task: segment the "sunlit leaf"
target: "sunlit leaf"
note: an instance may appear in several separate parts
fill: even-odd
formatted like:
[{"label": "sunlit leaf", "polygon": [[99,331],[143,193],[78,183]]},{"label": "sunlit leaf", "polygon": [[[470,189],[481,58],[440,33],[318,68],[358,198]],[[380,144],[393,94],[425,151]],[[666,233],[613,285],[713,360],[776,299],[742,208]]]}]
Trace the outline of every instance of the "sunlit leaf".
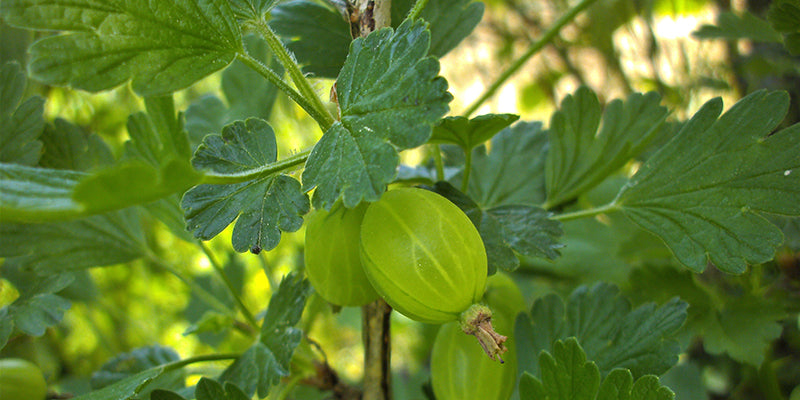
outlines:
[{"label": "sunlit leaf", "polygon": [[787,93],[759,91],[744,98],[718,119],[722,108],[721,99],[711,100],[702,107],[671,141],[645,163],[622,190],[615,203],[637,224],[657,235],[668,245],[680,262],[696,272],[703,271],[709,261],[721,270],[732,273],[743,273],[748,265],[772,260],[776,247],[783,241],[781,231],[767,220],[760,213],[800,216],[800,123],[767,137],[785,115],[789,102]]},{"label": "sunlit leaf", "polygon": [[63,33],[43,38],[32,45],[29,69],[34,78],[50,84],[63,84],[94,92],[109,89],[131,80],[133,89],[142,96],[159,95],[182,89],[229,64],[241,49],[241,35],[239,26],[226,0],[210,0],[206,1],[180,0],[155,4],[144,0],[114,0],[99,2],[92,0],[3,0],[0,9],[6,23],[19,27],[43,30],[57,30]]},{"label": "sunlit leaf", "polygon": [[643,150],[659,129],[667,114],[666,108],[659,106],[660,96],[653,92],[645,94],[632,94],[625,101],[615,100],[608,104],[603,112],[595,94],[589,88],[581,87],[575,93],[564,98],[558,111],[552,115],[549,132],[549,151],[547,155],[546,176],[547,198],[544,208],[550,208],[570,200],[598,184]]},{"label": "sunlit leaf", "polygon": [[[680,350],[677,343],[672,337],[685,320],[688,304],[675,298],[658,307],[653,303],[648,303],[632,310],[629,302],[619,294],[618,289],[612,285],[600,283],[591,287],[581,286],[571,294],[566,304],[556,295],[549,295],[536,301],[529,314],[520,314],[515,325],[515,336],[519,353],[533,355],[543,350],[550,351],[557,340],[574,336],[585,349],[587,356],[596,363],[603,377],[616,367],[630,369],[633,376],[638,377],[648,374],[662,374],[677,362],[677,357]],[[538,375],[541,367],[535,357],[525,358],[520,357],[520,369]]]},{"label": "sunlit leaf", "polygon": [[375,202],[395,175],[399,161],[398,150],[416,147],[426,142],[431,134],[432,126],[448,109],[447,103],[453,98],[447,91],[447,82],[438,76],[439,64],[435,59],[426,57],[430,36],[422,22],[406,22],[395,31],[385,28],[352,42],[351,50],[336,83],[341,117],[322,137],[310,154],[303,175],[304,190],[316,187],[313,200],[315,208],[329,209],[341,197],[346,207],[352,208],[363,200]]},{"label": "sunlit leaf", "polygon": [[[234,227],[232,241],[234,249],[240,252],[249,250],[255,253],[274,248],[280,240],[281,231],[294,232],[300,228],[303,221],[302,216],[310,210],[308,197],[302,193],[300,183],[286,175],[270,175],[242,183],[222,185],[200,185],[193,188],[184,195],[181,205],[185,212],[187,227],[196,237],[206,240],[217,235],[238,217]],[[273,130],[265,121],[258,119],[249,119],[245,121],[238,121],[226,127],[221,135],[209,135],[198,148],[192,161],[196,168],[210,170],[220,174],[234,174],[256,169],[277,160],[277,147]]]},{"label": "sunlit leaf", "polygon": [[280,0],[228,0],[232,10],[238,17],[244,19],[257,20],[263,17],[263,16],[273,5]]},{"label": "sunlit leaf", "polygon": [[38,96],[31,97],[21,102],[26,82],[25,74],[17,63],[6,63],[0,67],[0,163],[12,163],[31,166],[36,165],[41,154],[42,144],[38,139],[44,127],[43,111],[44,99]]}]

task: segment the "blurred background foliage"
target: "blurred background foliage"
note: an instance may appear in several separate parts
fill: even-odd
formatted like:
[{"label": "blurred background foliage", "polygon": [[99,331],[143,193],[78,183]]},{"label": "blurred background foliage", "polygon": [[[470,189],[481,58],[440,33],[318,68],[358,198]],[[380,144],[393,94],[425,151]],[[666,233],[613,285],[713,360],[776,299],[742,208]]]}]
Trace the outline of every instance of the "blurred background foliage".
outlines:
[{"label": "blurred background foliage", "polygon": [[[727,107],[746,94],[761,88],[789,90],[792,101],[785,125],[800,122],[800,58],[775,41],[737,40],[735,29],[725,31],[724,16],[750,14],[765,19],[770,0],[600,0],[565,29],[477,112],[518,113],[527,121],[541,121],[546,125],[559,100],[582,85],[590,86],[604,102],[635,92],[658,91],[671,111],[670,122],[679,123],[711,97],[722,96]],[[230,229],[207,243],[207,255],[189,235],[177,235],[157,220],[142,211],[143,228],[153,256],[129,263],[77,272],[73,283],[58,294],[73,303],[61,323],[49,329],[43,337],[13,336],[0,357],[22,357],[36,362],[44,371],[49,384],[60,391],[78,394],[89,390],[92,373],[116,355],[154,344],[171,347],[182,357],[218,351],[242,351],[252,340],[219,315],[204,314],[205,304],[168,268],[181,272],[225,305],[234,305],[212,268],[209,256],[220,262],[249,309],[263,311],[277,282],[289,271],[303,269],[303,231],[284,235],[277,249],[257,255],[234,253],[230,245]],[[617,283],[636,301],[664,301],[676,293],[690,301],[690,323],[725,307],[721,299],[730,294],[756,295],[795,317],[786,320],[772,343],[767,360],[758,369],[724,354],[713,354],[691,335],[683,335],[686,353],[662,381],[676,391],[678,399],[716,399],[783,398],[800,399],[800,391],[792,388],[800,381],[800,335],[796,316],[800,306],[800,223],[796,220],[783,221],[788,242],[774,262],[755,267],[746,276],[727,276],[711,268],[698,276],[681,269],[661,242],[618,215],[606,220],[581,220],[565,223],[564,253],[557,261],[526,260],[514,275],[529,303],[548,292],[566,295],[579,284],[602,280]],[[461,45],[442,59],[442,73],[455,97],[450,114],[459,115],[519,54],[575,2],[566,0],[488,0],[481,24]],[[186,111],[187,126],[193,145],[235,117],[214,121],[203,120],[204,111],[221,101],[268,117],[277,135],[280,159],[314,145],[322,133],[314,122],[282,94],[268,98],[235,98],[246,93],[227,90],[220,72],[175,95],[176,109]],[[316,296],[309,301],[301,323],[307,335],[295,358],[298,379],[282,383],[282,388],[294,388],[293,398],[323,398],[327,395],[299,382],[315,376],[314,361],[326,360],[348,382],[358,383],[363,369],[359,309],[335,309]],[[64,88],[48,87],[29,81],[26,95],[38,94],[46,98],[45,120],[65,119],[78,127],[84,135],[99,134],[117,158],[123,153],[128,115],[145,107],[127,85],[96,95]],[[438,327],[415,323],[394,312],[392,324],[394,384],[397,399],[425,399],[429,350]],[[26,65],[26,50],[37,34],[0,25],[0,64],[11,60]],[[624,180],[610,179],[577,201],[582,206],[604,204]],[[13,285],[4,278],[0,282],[0,307],[10,303],[18,296]],[[332,81],[315,79],[317,94],[327,99]],[[205,375],[225,365],[203,364],[202,370],[190,371],[189,378]],[[418,152],[403,154],[410,163],[425,157]],[[5,264],[4,273],[14,268]]]}]

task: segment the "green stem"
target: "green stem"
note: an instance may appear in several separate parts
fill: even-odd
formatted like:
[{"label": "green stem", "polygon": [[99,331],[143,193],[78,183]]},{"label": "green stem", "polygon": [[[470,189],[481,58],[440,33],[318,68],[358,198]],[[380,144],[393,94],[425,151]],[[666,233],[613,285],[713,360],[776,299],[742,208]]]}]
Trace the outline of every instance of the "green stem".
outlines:
[{"label": "green stem", "polygon": [[531,57],[537,53],[554,38],[559,32],[561,28],[573,20],[579,13],[597,0],[583,0],[558,19],[555,24],[548,29],[537,42],[533,43],[525,53],[511,64],[495,81],[486,91],[483,95],[470,105],[462,115],[468,117],[473,113],[487,100],[496,93],[502,85],[526,63]]},{"label": "green stem", "polygon": [[219,275],[223,281],[231,295],[235,300],[240,310],[250,325],[254,330],[258,330],[259,325],[255,317],[246,306],[237,292],[234,286],[225,273],[223,268],[217,261],[210,250],[203,242],[198,240],[197,243],[204,253],[212,266]]},{"label": "green stem", "polygon": [[436,170],[436,175],[437,181],[445,181],[444,167],[441,152],[440,146],[437,144],[432,144],[431,147],[434,159]]},{"label": "green stem", "polygon": [[260,167],[238,173],[222,174],[211,172],[206,173],[201,180],[200,184],[231,184],[245,182],[256,179],[278,174],[303,164],[309,157],[311,150],[306,150],[282,160],[267,164]]},{"label": "green stem", "polygon": [[330,116],[326,111],[322,113],[314,107],[314,105],[299,92],[290,86],[285,82],[273,71],[266,66],[260,61],[245,53],[246,54],[238,54],[238,59],[246,65],[261,75],[275,85],[302,108],[325,130],[330,126],[326,121]]},{"label": "green stem", "polygon": [[239,353],[219,353],[217,354],[212,354],[192,357],[176,361],[163,365],[164,372],[175,370],[186,366],[191,364],[203,362],[214,361],[227,360],[236,359],[242,355]]},{"label": "green stem", "polygon": [[[265,40],[272,51],[284,67],[302,96],[309,102],[313,111],[317,116],[313,118],[319,123],[324,132],[334,123],[334,119],[330,114],[293,58],[289,53],[280,40],[263,19],[253,23],[251,25]],[[311,115],[312,111],[306,109]]]},{"label": "green stem", "polygon": [[613,212],[621,210],[617,204],[612,202],[606,205],[589,209],[556,215],[551,218],[563,222],[583,218],[593,217],[599,215]]},{"label": "green stem", "polygon": [[405,18],[413,21],[413,20],[417,19],[428,2],[428,0],[416,0],[414,5]]},{"label": "green stem", "polygon": [[465,151],[465,164],[464,168],[462,181],[461,186],[461,190],[463,193],[467,193],[470,175],[471,171],[472,155],[472,151]]},{"label": "green stem", "polygon": [[289,380],[276,397],[275,400],[284,400],[288,399],[291,392],[298,384],[303,378],[300,374],[297,374]]}]

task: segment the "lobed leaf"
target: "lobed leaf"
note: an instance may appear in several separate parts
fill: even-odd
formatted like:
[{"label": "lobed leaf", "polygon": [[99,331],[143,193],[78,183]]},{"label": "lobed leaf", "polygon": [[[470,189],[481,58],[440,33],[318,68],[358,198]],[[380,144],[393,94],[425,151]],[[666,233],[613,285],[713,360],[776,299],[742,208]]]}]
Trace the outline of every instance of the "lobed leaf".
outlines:
[{"label": "lobed leaf", "polygon": [[[294,232],[300,228],[303,221],[302,216],[310,210],[308,197],[302,193],[300,184],[293,178],[283,175],[268,175],[246,182],[222,185],[199,185],[186,192],[181,203],[185,213],[187,227],[196,237],[206,240],[217,235],[238,217],[234,227],[232,241],[234,249],[240,252],[249,250],[254,253],[274,248],[280,240],[281,231]],[[275,161],[277,157],[277,147],[273,130],[265,121],[258,119],[249,119],[245,121],[238,121],[225,127],[221,135],[208,135],[198,148],[192,161],[196,168],[210,170],[218,174],[235,174],[257,169]]]},{"label": "lobed leaf", "polygon": [[[138,348],[128,352],[119,354],[108,361],[97,371],[92,374],[90,383],[94,391],[106,387],[143,371],[179,360],[179,355],[171,348],[157,345]],[[186,372],[182,369],[165,371],[150,381],[147,385],[140,388],[137,397],[142,398],[148,398],[150,392],[157,388],[161,389],[178,390],[185,387]]]},{"label": "lobed leaf", "polygon": [[280,378],[289,375],[289,370],[292,354],[302,338],[302,332],[293,326],[299,322],[306,301],[311,292],[311,288],[308,282],[299,274],[290,274],[283,279],[277,290],[273,293],[262,327],[260,339],[222,373],[219,380],[223,382],[228,382],[240,388],[249,397],[256,393],[262,398],[267,395],[271,386],[279,382]]},{"label": "lobed leaf", "polygon": [[783,35],[784,44],[792,55],[800,55],[800,3],[796,0],[782,0],[771,3],[767,16],[767,19],[775,30]]},{"label": "lobed leaf", "polygon": [[657,375],[648,375],[638,378],[634,384],[632,373],[625,369],[613,369],[601,383],[599,370],[595,363],[586,359],[586,355],[576,339],[571,337],[565,341],[556,341],[552,352],[543,351],[539,358],[542,369],[540,378],[525,372],[522,376],[520,383],[520,398],[559,400],[668,400],[674,399],[674,393],[666,387],[660,384]]},{"label": "lobed leaf", "polygon": [[445,144],[453,144],[457,145],[463,149],[465,153],[471,152],[473,148],[481,144],[490,139],[499,132],[510,125],[520,117],[513,114],[486,114],[470,119],[461,116],[447,117],[439,121],[433,128],[433,133],[428,143]]},{"label": "lobed leaf", "polygon": [[[671,337],[685,321],[688,304],[675,298],[658,308],[654,303],[648,303],[632,310],[628,301],[620,296],[617,288],[609,284],[600,283],[591,287],[581,286],[571,294],[566,305],[557,295],[550,295],[537,300],[532,307],[530,313],[518,315],[515,332],[519,354],[537,354],[541,351],[550,351],[557,340],[575,336],[584,347],[589,358],[596,363],[603,377],[615,368],[627,368],[636,378],[648,374],[662,374],[677,362],[677,356],[680,350],[676,341]],[[538,375],[541,367],[535,359],[519,358],[520,369]]]},{"label": "lobed leaf", "polygon": [[697,272],[703,271],[709,261],[726,273],[743,273],[748,265],[772,260],[776,247],[782,242],[782,232],[760,214],[767,213],[796,216],[800,214],[800,123],[768,136],[785,115],[789,101],[787,93],[758,91],[742,99],[717,120],[723,106],[719,99],[709,101],[701,108],[673,139],[646,162],[619,193],[615,203],[634,222],[662,239],[682,264]]},{"label": "lobed leaf", "polygon": [[561,222],[549,219],[552,214],[540,208],[526,205],[505,205],[489,208],[482,208],[471,199],[446,182],[437,182],[430,190],[438,193],[450,200],[465,212],[480,233],[487,253],[490,274],[494,273],[498,268],[508,271],[516,269],[520,264],[517,253],[530,257],[542,257],[554,260],[559,254],[557,250],[563,246],[556,241],[562,235]]},{"label": "lobed leaf", "polygon": [[588,88],[581,86],[574,95],[569,95],[562,100],[560,109],[553,114],[548,134],[550,147],[547,156],[546,175],[547,198],[544,207],[548,209],[570,200],[595,186],[641,152],[659,130],[667,114],[667,110],[659,105],[660,96],[654,92],[643,94],[636,93],[629,96],[625,101],[615,100],[608,104],[602,114],[602,128],[601,125],[601,107],[595,94]]},{"label": "lobed leaf", "polygon": [[723,12],[718,15],[716,25],[703,25],[697,31],[693,32],[693,36],[702,39],[724,39],[728,40],[749,39],[764,42],[781,42],[781,37],[768,22],[755,16],[746,11],[739,15],[729,12]]},{"label": "lobed leaf", "polygon": [[[429,23],[429,27],[431,31],[431,43],[429,54],[438,58],[442,57],[455,47],[470,34],[481,20],[485,7],[482,2],[470,0],[441,0],[428,2],[420,13],[420,18]],[[392,25],[396,27],[403,21],[414,4],[414,0],[392,0]]]},{"label": "lobed leaf", "polygon": [[264,14],[270,10],[279,0],[228,0],[232,10],[237,16],[239,18],[247,20],[256,20],[263,18]]},{"label": "lobed leaf", "polygon": [[67,299],[55,294],[70,285],[74,279],[73,274],[52,274],[42,276],[28,270],[12,259],[5,261],[0,270],[4,279],[8,280],[18,291],[19,297],[10,304],[0,310],[0,337],[0,350],[5,346],[15,327],[27,334],[33,336],[42,336],[47,328],[58,323],[62,320],[65,311],[70,308],[71,304]]},{"label": "lobed leaf", "polygon": [[114,160],[111,150],[105,142],[96,134],[87,134],[79,127],[61,118],[56,118],[52,124],[47,124],[40,139],[43,143],[43,153],[38,165],[45,168],[87,172],[92,169],[106,167],[112,164]]},{"label": "lobed leaf", "polygon": [[322,137],[310,154],[303,175],[303,190],[316,189],[313,200],[315,208],[329,209],[341,197],[346,207],[351,208],[363,201],[376,201],[395,175],[399,160],[397,150],[416,147],[426,142],[431,134],[432,126],[448,109],[447,103],[453,98],[447,91],[447,82],[437,75],[440,67],[437,61],[426,56],[431,36],[421,21],[403,23],[396,31],[385,28],[352,42],[350,52],[336,82],[341,118]]},{"label": "lobed leaf", "polygon": [[38,163],[42,148],[42,142],[38,139],[44,129],[45,123],[43,116],[44,99],[38,96],[33,96],[21,102],[26,83],[26,77],[17,63],[7,63],[0,67],[0,163],[10,163],[33,166]]},{"label": "lobed leaf", "polygon": [[195,388],[195,395],[197,400],[247,400],[250,398],[238,387],[230,383],[226,383],[224,386],[215,380],[204,377],[202,377]]},{"label": "lobed leaf", "polygon": [[114,383],[99,390],[93,391],[80,396],[74,397],[75,400],[127,400],[135,398],[151,381],[161,375],[164,371],[164,366],[159,366],[142,371]]},{"label": "lobed leaf", "polygon": [[539,205],[544,202],[545,192],[545,161],[549,145],[547,135],[541,129],[541,123],[523,121],[505,129],[492,138],[490,150],[480,147],[474,151],[468,194],[485,208],[502,205]]},{"label": "lobed leaf", "polygon": [[134,91],[143,96],[161,95],[182,89],[229,64],[242,49],[239,25],[226,0],[209,0],[205,1],[181,0],[154,3],[146,0],[112,0],[99,2],[95,0],[4,0],[0,7],[0,13],[8,24],[23,28],[59,31],[63,33],[43,38],[32,45],[29,71],[33,77],[48,84],[67,85],[93,92],[109,89],[131,80]]}]

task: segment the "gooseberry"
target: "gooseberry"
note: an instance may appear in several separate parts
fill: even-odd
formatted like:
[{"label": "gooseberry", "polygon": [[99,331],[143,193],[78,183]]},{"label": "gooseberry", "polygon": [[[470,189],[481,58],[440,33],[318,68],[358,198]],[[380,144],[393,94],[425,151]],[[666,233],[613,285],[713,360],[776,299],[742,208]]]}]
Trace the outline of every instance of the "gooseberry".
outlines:
[{"label": "gooseberry", "polygon": [[342,203],[338,201],[329,212],[322,209],[312,212],[308,218],[305,239],[305,262],[308,279],[319,295],[330,303],[342,306],[360,306],[377,299],[378,295],[372,287],[363,270],[359,253],[359,235],[362,219],[369,203],[363,203],[352,209],[345,208]]},{"label": "gooseberry", "polygon": [[0,393],[4,400],[44,400],[47,392],[45,380],[41,371],[36,365],[24,359],[10,358],[0,359]]}]

